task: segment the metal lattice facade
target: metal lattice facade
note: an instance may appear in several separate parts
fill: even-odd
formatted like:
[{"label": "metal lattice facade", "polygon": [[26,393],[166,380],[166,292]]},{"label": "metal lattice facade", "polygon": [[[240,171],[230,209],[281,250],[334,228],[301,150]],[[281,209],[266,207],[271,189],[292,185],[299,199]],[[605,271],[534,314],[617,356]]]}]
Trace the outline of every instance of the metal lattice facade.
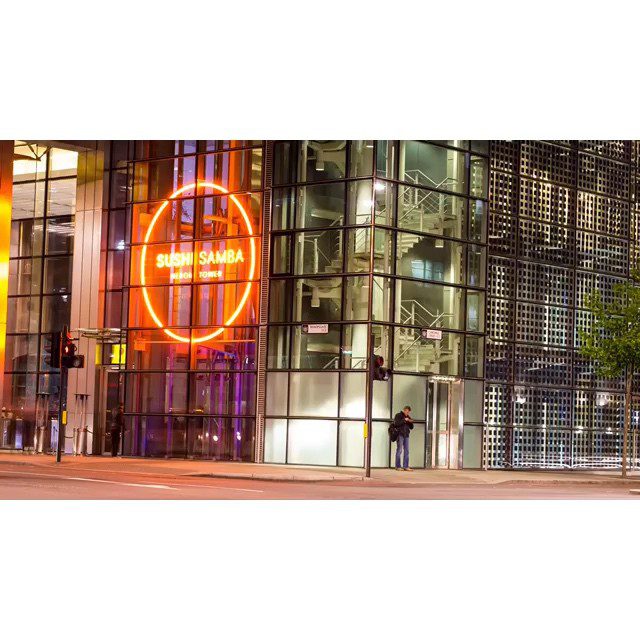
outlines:
[{"label": "metal lattice facade", "polygon": [[[587,294],[596,287],[607,301],[612,301],[612,286],[626,278],[637,260],[640,229],[638,194],[640,190],[640,143],[632,141],[492,141],[491,150],[485,410],[485,463],[488,468],[571,467],[618,467],[621,463],[624,392],[622,380],[597,379],[592,365],[579,355],[579,329],[589,327],[590,317],[584,306]],[[632,417],[631,462],[636,465],[638,402],[635,398]]]}]

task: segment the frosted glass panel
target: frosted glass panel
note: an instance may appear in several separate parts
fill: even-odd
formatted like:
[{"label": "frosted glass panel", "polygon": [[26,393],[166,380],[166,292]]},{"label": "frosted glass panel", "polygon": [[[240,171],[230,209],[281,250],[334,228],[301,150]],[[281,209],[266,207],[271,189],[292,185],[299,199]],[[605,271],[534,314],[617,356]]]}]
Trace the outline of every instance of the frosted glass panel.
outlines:
[{"label": "frosted glass panel", "polygon": [[463,468],[480,468],[482,465],[482,427],[478,426],[465,425],[463,433]]},{"label": "frosted glass panel", "polygon": [[268,372],[267,377],[266,402],[266,409],[267,415],[287,415],[287,393],[288,385],[287,383],[288,373],[276,372]]},{"label": "frosted glass panel", "polygon": [[288,452],[288,462],[295,464],[324,465],[336,465],[337,431],[337,420],[290,420],[289,425]]},{"label": "frosted glass panel", "polygon": [[427,378],[423,376],[395,375],[393,379],[393,411],[394,415],[401,410],[406,404],[412,407],[411,417],[415,420],[425,420],[426,384]]},{"label": "frosted glass panel", "polygon": [[464,422],[483,422],[483,381],[465,380],[464,385]]},{"label": "frosted glass panel", "polygon": [[374,381],[373,386],[373,419],[391,419],[391,406],[390,399],[391,391],[391,386],[390,382],[378,381]]},{"label": "frosted glass panel", "polygon": [[284,419],[267,419],[265,422],[264,461],[270,463],[284,463],[286,460],[286,425],[287,421]]},{"label": "frosted glass panel", "polygon": [[340,416],[365,419],[365,401],[367,374],[363,373],[343,373],[341,376],[341,387]]},{"label": "frosted glass panel", "polygon": [[[422,468],[425,466],[425,426],[416,424],[411,432],[409,442],[409,467]],[[390,443],[392,466],[395,466],[395,458],[397,443]]]},{"label": "frosted glass panel", "polygon": [[339,460],[338,464],[341,466],[362,467],[364,463],[364,448],[363,425],[363,421],[343,421],[340,423],[339,444]]},{"label": "frosted glass panel", "polygon": [[388,432],[389,422],[379,423],[374,422],[373,425],[371,463],[372,467],[389,467],[389,450],[390,440]]},{"label": "frosted glass panel", "polygon": [[290,377],[290,415],[326,417],[335,417],[338,413],[338,386],[339,374],[323,372],[291,372]]}]

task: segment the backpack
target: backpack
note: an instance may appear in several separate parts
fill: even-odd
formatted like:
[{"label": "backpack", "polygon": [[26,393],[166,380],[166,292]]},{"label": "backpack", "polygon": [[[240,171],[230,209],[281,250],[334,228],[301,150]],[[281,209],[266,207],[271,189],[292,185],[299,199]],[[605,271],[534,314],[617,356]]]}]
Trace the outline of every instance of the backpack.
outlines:
[{"label": "backpack", "polygon": [[393,423],[391,423],[388,429],[389,437],[390,435],[391,442],[396,442],[399,434],[399,428]]}]

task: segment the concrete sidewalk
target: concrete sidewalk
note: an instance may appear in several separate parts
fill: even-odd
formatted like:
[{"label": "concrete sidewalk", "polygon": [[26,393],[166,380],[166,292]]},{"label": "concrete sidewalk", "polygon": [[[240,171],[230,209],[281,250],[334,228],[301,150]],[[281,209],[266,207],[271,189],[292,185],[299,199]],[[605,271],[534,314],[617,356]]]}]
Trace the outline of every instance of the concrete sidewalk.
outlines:
[{"label": "concrete sidewalk", "polygon": [[640,473],[634,472],[624,481],[617,471],[493,471],[471,470],[429,470],[421,469],[410,472],[403,472],[392,469],[373,469],[371,478],[365,478],[363,469],[282,465],[171,459],[129,458],[118,458],[94,456],[64,456],[60,465],[56,464],[54,456],[17,452],[1,452],[0,457],[0,469],[3,464],[21,465],[70,471],[74,470],[97,471],[113,473],[124,472],[145,475],[172,477],[181,477],[185,476],[295,482],[365,482],[376,485],[478,484],[491,485],[507,483],[528,484],[589,483],[613,485],[626,484],[640,489]]}]

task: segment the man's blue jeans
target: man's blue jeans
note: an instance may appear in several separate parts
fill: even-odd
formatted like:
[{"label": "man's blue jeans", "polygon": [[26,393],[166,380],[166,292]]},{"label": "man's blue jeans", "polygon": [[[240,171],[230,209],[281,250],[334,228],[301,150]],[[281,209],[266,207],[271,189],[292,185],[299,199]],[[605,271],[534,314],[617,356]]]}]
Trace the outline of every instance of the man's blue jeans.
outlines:
[{"label": "man's blue jeans", "polygon": [[[399,469],[402,465],[405,469],[409,467],[409,436],[398,435],[395,462],[395,467]],[[401,465],[401,453],[404,452],[404,463],[405,464]]]}]

